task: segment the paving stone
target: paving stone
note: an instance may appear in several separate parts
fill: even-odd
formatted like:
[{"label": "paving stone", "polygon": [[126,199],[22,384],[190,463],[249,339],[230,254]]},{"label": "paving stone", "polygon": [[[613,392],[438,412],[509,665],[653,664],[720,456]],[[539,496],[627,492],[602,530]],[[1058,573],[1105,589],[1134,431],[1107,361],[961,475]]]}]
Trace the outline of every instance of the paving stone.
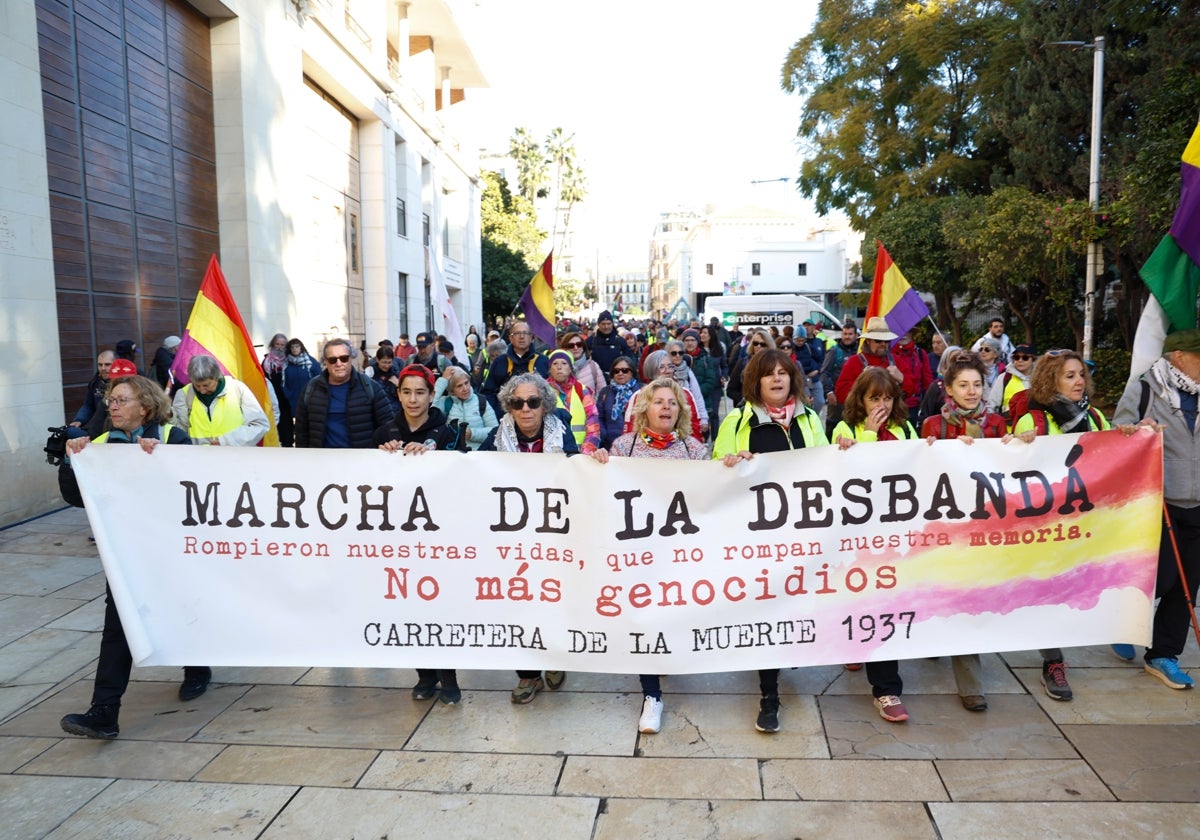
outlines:
[{"label": "paving stone", "polygon": [[40,696],[53,688],[53,684],[38,684],[33,683],[28,684],[0,687],[0,721],[13,715]]},{"label": "paving stone", "polygon": [[[1063,648],[1065,662],[1068,666],[1068,677],[1077,668],[1128,668],[1134,665],[1115,656],[1109,645]],[[1000,655],[1012,668],[1040,668],[1043,660],[1036,650],[1007,652]],[[1180,664],[1186,668],[1200,667],[1200,652],[1197,648],[1194,638],[1189,634],[1188,642],[1183,653],[1180,657]],[[1146,648],[1135,645],[1135,663],[1141,658]]]},{"label": "paving stone", "polygon": [[0,645],[6,645],[80,607],[83,602],[73,599],[12,595],[0,600]]},{"label": "paving stone", "polygon": [[406,692],[397,695],[403,704],[430,711],[408,744],[408,749],[426,751],[524,753],[549,755],[562,754],[632,755],[637,740],[636,715],[629,717],[633,702],[628,695],[571,691],[541,692],[527,705],[511,704],[509,692],[467,690],[460,705],[446,706],[440,703],[413,703]]},{"label": "paving stone", "polygon": [[1114,796],[1086,762],[1076,760],[937,760],[935,765],[953,801],[1112,801]]},{"label": "paving stone", "polygon": [[[102,587],[100,592],[89,601],[45,626],[51,629],[56,629],[89,632],[98,634],[103,630],[104,618],[106,610],[105,593]],[[93,646],[98,652],[99,640],[97,637]]]},{"label": "paving stone", "polygon": [[[906,694],[957,694],[950,656],[931,660],[926,658],[900,661],[900,671]],[[983,688],[986,694],[1003,693],[1023,693],[1027,690],[1014,676],[1003,659],[996,654],[981,654]],[[856,695],[870,695],[871,689],[864,669],[857,671],[848,671],[842,668],[836,680],[823,693],[827,695],[851,694]]]},{"label": "paving stone", "polygon": [[[640,754],[650,757],[687,757],[828,758],[828,750],[815,698],[801,695],[782,697],[780,713],[781,732],[772,734],[760,733],[754,728],[759,709],[758,695],[674,695],[664,693],[664,712],[661,732],[653,735],[640,735],[638,742]],[[634,695],[629,700],[622,724],[632,734],[636,735],[636,726],[641,707],[641,695]]]},{"label": "paving stone", "polygon": [[373,750],[295,747],[252,746],[232,745],[225,748],[194,777],[199,781],[333,787],[353,787],[379,753]]},{"label": "paving stone", "polygon": [[92,572],[89,577],[83,579],[54,593],[55,597],[68,598],[90,601],[104,596],[106,587],[106,579],[98,559],[92,561]]},{"label": "paving stone", "polygon": [[831,753],[834,758],[894,758],[917,759],[953,758],[1075,758],[1075,751],[1045,716],[1031,697],[1000,694],[989,698],[989,711],[982,713],[969,712],[963,709],[957,697],[938,695],[905,696],[905,705],[912,717],[905,723],[890,723],[880,718],[869,695],[858,697],[821,697],[819,702]]},{"label": "paving stone", "polygon": [[702,838],[709,840],[742,840],[748,838],[795,840],[800,837],[827,840],[861,840],[868,837],[885,837],[891,840],[933,840],[937,837],[922,804],[839,802],[748,802],[726,801],[609,799],[597,820],[593,840],[626,840],[631,837]]},{"label": "paving stone", "polygon": [[56,683],[71,676],[91,663],[96,657],[96,651],[91,650],[94,639],[90,634],[74,631],[42,628],[34,631],[0,648],[0,682],[7,686],[30,684]]},{"label": "paving stone", "polygon": [[45,738],[19,737],[0,737],[0,773],[7,774],[13,772],[57,743],[59,739]]},{"label": "paving stone", "polygon": [[[217,666],[213,669],[213,684],[239,686],[268,685],[294,685],[310,670],[305,667],[247,667]],[[178,683],[182,678],[182,670],[176,666],[154,666],[134,669],[134,677],[141,681],[161,681]]]},{"label": "paving stone", "polygon": [[246,693],[218,715],[195,736],[195,740],[209,742],[296,746],[320,746],[377,749],[398,749],[403,747],[428,709],[428,703],[413,703],[406,692],[347,688],[330,689],[307,686],[258,686],[248,689],[237,687]]},{"label": "paving stone", "polygon": [[1131,663],[1114,667],[1069,669],[1068,676],[1075,697],[1071,702],[1056,701],[1047,696],[1042,686],[1040,669],[1016,669],[1016,674],[1051,719],[1057,724],[1184,724],[1194,722],[1200,712],[1200,693],[1193,690],[1174,690],[1144,671],[1139,658],[1136,664]]},{"label": "paving stone", "polygon": [[310,668],[295,683],[301,685],[372,688],[409,689],[417,682],[415,671],[410,669],[351,668]]},{"label": "paving stone", "polygon": [[110,741],[76,737],[65,737],[59,743],[20,769],[21,774],[53,776],[76,776],[156,780],[186,780],[192,778],[222,750],[219,745],[118,739]]},{"label": "paving stone", "polygon": [[14,554],[35,554],[61,556],[98,557],[97,545],[88,539],[90,532],[73,530],[67,533],[52,531],[31,531],[10,537],[0,547],[3,552]]},{"label": "paving stone", "polygon": [[1200,806],[1192,804],[1057,803],[1045,808],[1024,802],[1020,803],[932,803],[928,805],[942,840],[1041,840],[1048,837],[1093,840],[1097,838],[1137,838],[1141,840],[1185,840],[1200,837]]},{"label": "paving stone", "polygon": [[295,794],[295,788],[282,786],[214,784],[191,782],[117,780],[77,811],[47,838],[55,840],[94,838],[98,840],[158,840],[169,837],[220,837],[235,840],[259,837],[264,828]]},{"label": "paving stone", "polygon": [[757,760],[749,759],[628,758],[596,756],[569,756],[557,790],[560,795],[572,795],[652,799],[762,799]]},{"label": "paving stone", "polygon": [[518,758],[505,754],[422,752],[405,750],[382,752],[356,786],[361,789],[415,790],[442,793],[495,793],[552,796],[565,760],[560,756],[538,755],[523,755]]},{"label": "paving stone", "polygon": [[1089,764],[1120,800],[1196,802],[1200,799],[1200,735],[1194,722],[1189,725],[1149,725],[1133,726],[1109,725],[1063,726],[1062,730]]},{"label": "paving stone", "polygon": [[762,762],[761,770],[764,799],[851,801],[944,801],[949,798],[933,763],[926,761],[878,761],[874,760],[846,761],[774,759]]},{"label": "paving stone", "polygon": [[0,556],[0,591],[9,594],[40,596],[57,592],[94,574],[96,561],[92,558],[54,554],[40,554],[22,553],[6,548]]},{"label": "paving stone", "polygon": [[112,782],[106,779],[46,778],[11,776],[0,776],[0,825],[6,838],[42,838],[99,794]]},{"label": "paving stone", "polygon": [[406,837],[412,835],[478,838],[538,836],[563,839],[589,839],[599,802],[594,798],[509,796],[305,788],[298,793],[262,836],[263,840],[327,840],[332,837]]}]

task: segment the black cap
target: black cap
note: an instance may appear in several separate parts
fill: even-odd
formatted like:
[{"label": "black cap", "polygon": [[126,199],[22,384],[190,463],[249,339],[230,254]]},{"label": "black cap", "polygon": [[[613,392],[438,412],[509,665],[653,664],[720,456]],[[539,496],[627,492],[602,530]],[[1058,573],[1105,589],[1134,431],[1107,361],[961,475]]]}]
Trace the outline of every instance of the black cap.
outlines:
[{"label": "black cap", "polygon": [[426,331],[418,334],[416,338],[416,343],[418,347],[426,346],[432,344],[436,341],[436,336],[431,332]]}]

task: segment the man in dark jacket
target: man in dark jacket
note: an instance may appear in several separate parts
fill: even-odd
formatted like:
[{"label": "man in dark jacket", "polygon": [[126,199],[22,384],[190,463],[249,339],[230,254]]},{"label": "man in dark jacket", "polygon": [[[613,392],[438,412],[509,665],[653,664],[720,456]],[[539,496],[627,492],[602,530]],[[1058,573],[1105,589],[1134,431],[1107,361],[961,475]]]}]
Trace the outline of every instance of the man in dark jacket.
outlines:
[{"label": "man in dark jacket", "polygon": [[295,441],[296,448],[372,448],[374,431],[391,420],[393,411],[382,389],[374,381],[354,369],[353,362],[356,352],[347,339],[333,338],[327,341],[322,354],[325,370],[308,383],[296,408]]},{"label": "man in dark jacket", "polygon": [[492,406],[498,418],[505,414],[498,400],[499,390],[513,374],[529,372],[534,372],[545,378],[549,376],[549,363],[545,356],[537,354],[532,348],[532,333],[530,327],[523,321],[518,321],[509,330],[509,347],[506,353],[493,361],[489,368],[480,391]]},{"label": "man in dark jacket", "polygon": [[613,363],[618,357],[628,354],[628,348],[624,340],[617,332],[614,327],[613,317],[610,311],[606,310],[601,312],[597,322],[596,332],[588,338],[586,342],[590,357],[596,362],[607,379]]}]

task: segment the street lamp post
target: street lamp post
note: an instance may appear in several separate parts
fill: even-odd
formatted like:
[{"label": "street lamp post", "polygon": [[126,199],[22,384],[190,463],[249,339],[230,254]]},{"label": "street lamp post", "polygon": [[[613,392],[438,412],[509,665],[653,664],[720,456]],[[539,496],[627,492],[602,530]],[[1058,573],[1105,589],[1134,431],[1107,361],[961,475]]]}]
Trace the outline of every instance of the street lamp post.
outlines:
[{"label": "street lamp post", "polygon": [[[1094,218],[1099,210],[1100,172],[1100,153],[1105,36],[1097,36],[1092,43],[1081,41],[1066,41],[1052,42],[1046,46],[1064,46],[1094,50],[1089,179],[1089,200]],[[1083,354],[1085,359],[1091,360],[1094,344],[1094,317],[1096,286],[1096,279],[1102,271],[1103,263],[1101,244],[1093,237],[1088,244],[1087,265],[1085,283]]]}]

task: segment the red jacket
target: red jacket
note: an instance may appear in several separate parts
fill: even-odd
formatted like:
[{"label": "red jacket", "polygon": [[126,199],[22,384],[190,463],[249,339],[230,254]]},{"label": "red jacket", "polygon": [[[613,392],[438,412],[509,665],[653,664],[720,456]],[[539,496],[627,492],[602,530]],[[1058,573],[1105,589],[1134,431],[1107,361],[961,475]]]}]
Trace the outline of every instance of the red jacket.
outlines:
[{"label": "red jacket", "polygon": [[906,407],[912,409],[918,406],[933,380],[926,353],[913,342],[908,344],[898,343],[892,346],[892,355],[893,361],[903,374],[902,390]]},{"label": "red jacket", "polygon": [[835,385],[835,395],[838,403],[844,405],[850,391],[858,377],[866,367],[881,367],[885,368],[892,363],[890,356],[872,356],[860,352],[855,355],[846,358],[840,375]]}]

